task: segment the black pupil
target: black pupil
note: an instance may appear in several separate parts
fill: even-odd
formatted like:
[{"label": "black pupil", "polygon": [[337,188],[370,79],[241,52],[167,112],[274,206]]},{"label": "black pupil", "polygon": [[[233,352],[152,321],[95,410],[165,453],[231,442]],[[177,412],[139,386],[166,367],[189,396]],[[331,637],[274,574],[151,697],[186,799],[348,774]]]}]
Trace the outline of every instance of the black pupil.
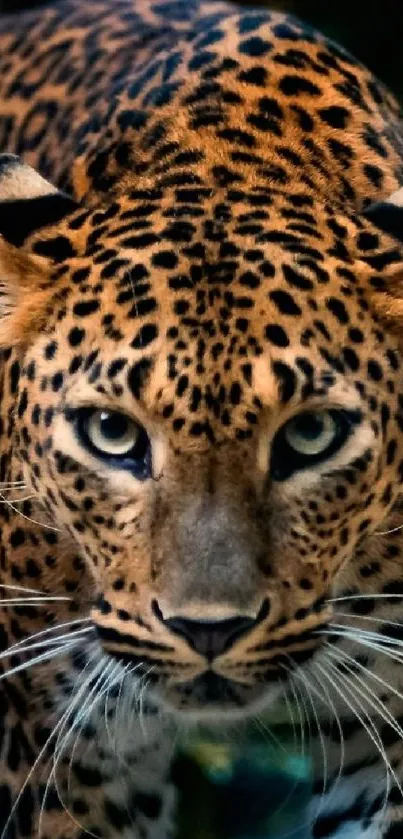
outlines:
[{"label": "black pupil", "polygon": [[117,441],[124,437],[128,430],[129,422],[127,418],[122,414],[102,413],[100,417],[100,430],[104,438],[110,441]]},{"label": "black pupil", "polygon": [[297,434],[301,437],[307,440],[315,440],[320,437],[324,429],[324,420],[319,414],[302,414],[294,420],[294,427]]}]

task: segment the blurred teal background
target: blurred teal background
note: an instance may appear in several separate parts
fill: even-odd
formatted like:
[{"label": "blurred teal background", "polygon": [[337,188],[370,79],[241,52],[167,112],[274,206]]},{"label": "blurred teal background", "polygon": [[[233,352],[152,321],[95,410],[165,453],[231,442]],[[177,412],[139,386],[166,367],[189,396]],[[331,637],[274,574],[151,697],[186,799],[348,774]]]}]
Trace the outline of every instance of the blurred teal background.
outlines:
[{"label": "blurred teal background", "polygon": [[174,776],[180,795],[178,839],[282,839],[288,836],[298,839],[309,839],[309,829],[306,823],[306,807],[311,790],[309,757],[301,753],[301,742],[290,726],[283,725],[270,728],[264,720],[260,720],[259,725],[253,723],[236,731],[215,737],[210,733],[189,736],[182,742],[176,763]]}]

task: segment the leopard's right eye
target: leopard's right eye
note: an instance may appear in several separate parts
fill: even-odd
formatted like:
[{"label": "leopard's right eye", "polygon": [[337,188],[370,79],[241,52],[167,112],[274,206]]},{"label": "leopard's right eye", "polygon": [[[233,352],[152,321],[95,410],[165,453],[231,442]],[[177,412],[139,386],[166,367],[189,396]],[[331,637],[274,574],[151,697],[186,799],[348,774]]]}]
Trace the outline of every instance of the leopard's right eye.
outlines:
[{"label": "leopard's right eye", "polygon": [[106,462],[112,467],[130,470],[138,477],[145,478],[151,475],[151,445],[147,434],[143,428],[132,419],[123,413],[104,409],[84,409],[76,411],[75,423],[77,434],[81,442],[91,453]]}]

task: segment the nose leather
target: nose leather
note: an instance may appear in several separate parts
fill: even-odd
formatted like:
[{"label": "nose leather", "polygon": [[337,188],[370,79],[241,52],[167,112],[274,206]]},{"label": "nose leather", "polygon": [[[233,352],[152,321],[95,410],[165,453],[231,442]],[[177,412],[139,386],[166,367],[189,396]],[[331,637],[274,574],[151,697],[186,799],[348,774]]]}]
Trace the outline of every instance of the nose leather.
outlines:
[{"label": "nose leather", "polygon": [[245,616],[238,616],[226,619],[193,620],[179,616],[164,620],[164,624],[173,632],[185,638],[190,647],[205,657],[209,662],[230,649],[237,639],[253,627],[257,619]]}]

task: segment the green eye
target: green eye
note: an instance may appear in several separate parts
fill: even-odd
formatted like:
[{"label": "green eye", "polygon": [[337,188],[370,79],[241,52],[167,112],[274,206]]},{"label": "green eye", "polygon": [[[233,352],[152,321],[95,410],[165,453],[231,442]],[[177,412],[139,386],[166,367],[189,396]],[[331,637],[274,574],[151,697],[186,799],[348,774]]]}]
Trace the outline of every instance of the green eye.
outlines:
[{"label": "green eye", "polygon": [[98,409],[82,409],[77,412],[75,420],[77,434],[82,444],[93,454],[116,468],[124,468],[131,471],[138,477],[143,479],[151,475],[151,447],[149,439],[144,429],[128,416],[120,412]]},{"label": "green eye", "polygon": [[88,438],[92,446],[104,454],[120,457],[127,455],[136,446],[141,432],[140,427],[123,414],[116,412],[100,411],[96,411],[91,414],[87,420],[86,431]]},{"label": "green eye", "polygon": [[342,447],[351,433],[355,424],[360,423],[361,417],[359,412],[349,412],[342,410],[326,410],[314,412],[304,412],[294,417],[279,430],[273,441],[271,456],[270,472],[273,479],[279,481],[284,481],[296,472],[310,467],[331,457]]},{"label": "green eye", "polygon": [[315,456],[327,450],[337,435],[338,429],[337,423],[331,412],[322,412],[320,413],[308,413],[299,415],[286,424],[284,428],[284,438],[290,449],[301,455],[310,456]]}]

